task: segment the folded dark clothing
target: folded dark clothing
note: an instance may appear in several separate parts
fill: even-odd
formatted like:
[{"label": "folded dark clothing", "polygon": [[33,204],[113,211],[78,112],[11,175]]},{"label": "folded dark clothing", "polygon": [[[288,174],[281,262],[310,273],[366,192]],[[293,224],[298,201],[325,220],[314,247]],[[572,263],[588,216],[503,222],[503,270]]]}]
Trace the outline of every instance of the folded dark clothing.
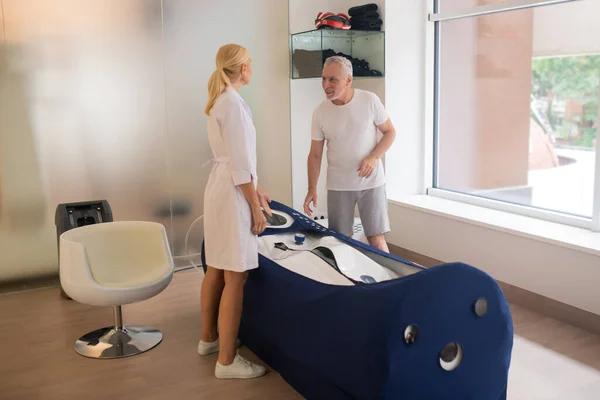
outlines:
[{"label": "folded dark clothing", "polygon": [[377,4],[373,3],[369,3],[367,4],[361,5],[359,6],[351,7],[348,11],[349,16],[351,16],[363,14],[369,12],[378,11],[378,7]]},{"label": "folded dark clothing", "polygon": [[296,49],[294,52],[294,65],[298,71],[298,77],[301,78],[317,77],[321,75],[322,68],[324,63],[327,58],[336,55],[345,57],[350,60],[353,66],[353,76],[380,76],[384,75],[380,71],[370,68],[369,64],[366,60],[355,58],[340,52],[336,52],[332,49],[316,50],[306,50]]},{"label": "folded dark clothing", "polygon": [[375,19],[373,20],[351,20],[351,25],[382,25],[383,23],[384,22],[380,19]]},{"label": "folded dark clothing", "polygon": [[374,27],[351,27],[350,29],[354,31],[382,31],[381,26],[378,26]]},{"label": "folded dark clothing", "polygon": [[380,19],[374,19],[370,20],[350,20],[350,24],[351,26],[355,25],[359,25],[376,24],[382,25],[382,20]]},{"label": "folded dark clothing", "polygon": [[353,68],[353,76],[380,76],[384,75],[379,71],[374,69],[369,68],[369,63],[365,60],[360,59],[352,57],[346,54],[339,52],[337,53],[331,49],[323,50],[323,62],[329,57],[336,55],[345,57],[351,61]]},{"label": "folded dark clothing", "polygon": [[381,19],[380,19],[376,21],[367,21],[355,22],[351,22],[351,29],[356,30],[380,30],[383,23]]},{"label": "folded dark clothing", "polygon": [[371,12],[363,14],[350,17],[350,21],[375,20],[379,19],[380,17],[378,12]]}]

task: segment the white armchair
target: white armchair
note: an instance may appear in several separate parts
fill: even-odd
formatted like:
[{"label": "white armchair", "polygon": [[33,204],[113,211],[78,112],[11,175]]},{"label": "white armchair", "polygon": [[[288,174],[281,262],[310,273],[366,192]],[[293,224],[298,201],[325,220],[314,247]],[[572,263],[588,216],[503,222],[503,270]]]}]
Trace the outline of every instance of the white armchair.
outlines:
[{"label": "white armchair", "polygon": [[151,327],[132,325],[123,325],[121,306],[150,298],[162,292],[172,280],[174,268],[171,252],[164,226],[154,222],[131,221],[101,223],[79,227],[65,232],[60,236],[60,266],[59,270],[61,285],[68,296],[80,303],[97,306],[112,306],[114,310],[114,325],[93,331],[81,337],[75,344],[75,351],[84,356],[94,358],[119,358],[134,355],[151,349],[162,341],[162,333]]}]

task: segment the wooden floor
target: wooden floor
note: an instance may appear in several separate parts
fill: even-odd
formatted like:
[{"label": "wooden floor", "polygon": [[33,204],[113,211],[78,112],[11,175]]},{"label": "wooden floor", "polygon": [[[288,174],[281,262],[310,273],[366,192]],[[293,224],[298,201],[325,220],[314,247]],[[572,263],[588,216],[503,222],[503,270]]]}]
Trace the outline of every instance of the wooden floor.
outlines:
[{"label": "wooden floor", "polygon": [[[176,273],[172,284],[161,294],[147,301],[128,306],[123,309],[125,323],[141,323],[154,326],[163,332],[165,339],[157,348],[137,356],[119,360],[92,360],[81,357],[73,351],[73,342],[85,332],[110,324],[113,311],[109,308],[90,307],[60,298],[59,288],[48,288],[0,296],[0,399],[85,399],[301,399],[299,395],[285,383],[279,375],[271,371],[266,377],[247,381],[217,381],[212,374],[217,356],[201,357],[195,352],[200,328],[199,309],[199,293],[202,274],[195,269]],[[600,337],[514,305],[512,309],[516,333],[509,387],[509,400],[600,399]],[[247,349],[242,348],[242,353],[254,359]]]}]

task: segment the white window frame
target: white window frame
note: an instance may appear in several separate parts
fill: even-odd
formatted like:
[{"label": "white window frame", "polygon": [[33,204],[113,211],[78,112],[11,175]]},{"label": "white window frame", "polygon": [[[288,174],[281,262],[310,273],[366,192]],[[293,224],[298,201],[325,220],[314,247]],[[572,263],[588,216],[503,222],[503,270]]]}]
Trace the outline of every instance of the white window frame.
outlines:
[{"label": "white window frame", "polygon": [[[453,12],[437,12],[436,7],[436,0],[428,0],[427,5],[428,20],[426,27],[425,71],[427,78],[425,84],[425,123],[424,185],[427,195],[529,217],[600,232],[600,124],[598,124],[596,147],[595,171],[592,218],[586,218],[557,211],[549,210],[487,198],[481,196],[444,189],[435,187],[435,176],[437,147],[436,138],[437,124],[438,90],[439,74],[438,65],[439,24],[444,21],[463,18],[470,18],[482,15],[505,12],[529,8],[561,4],[584,0],[507,0],[501,3],[473,7],[469,9]],[[438,0],[440,2],[452,0]]]}]

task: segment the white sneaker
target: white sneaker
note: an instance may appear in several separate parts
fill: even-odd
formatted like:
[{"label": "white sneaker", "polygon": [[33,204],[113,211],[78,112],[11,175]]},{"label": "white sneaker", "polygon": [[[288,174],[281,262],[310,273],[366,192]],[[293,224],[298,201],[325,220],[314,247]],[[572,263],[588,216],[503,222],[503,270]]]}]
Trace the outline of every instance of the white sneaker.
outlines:
[{"label": "white sneaker", "polygon": [[238,354],[237,353],[232,364],[226,366],[222,365],[218,362],[216,363],[215,372],[216,379],[247,379],[260,377],[266,374],[266,368],[260,365],[251,362]]},{"label": "white sneaker", "polygon": [[[219,338],[216,338],[218,339],[212,342],[205,342],[201,340],[199,341],[198,346],[198,354],[203,356],[208,355],[219,352]],[[241,342],[238,338],[236,341],[236,348],[241,346]]]}]

